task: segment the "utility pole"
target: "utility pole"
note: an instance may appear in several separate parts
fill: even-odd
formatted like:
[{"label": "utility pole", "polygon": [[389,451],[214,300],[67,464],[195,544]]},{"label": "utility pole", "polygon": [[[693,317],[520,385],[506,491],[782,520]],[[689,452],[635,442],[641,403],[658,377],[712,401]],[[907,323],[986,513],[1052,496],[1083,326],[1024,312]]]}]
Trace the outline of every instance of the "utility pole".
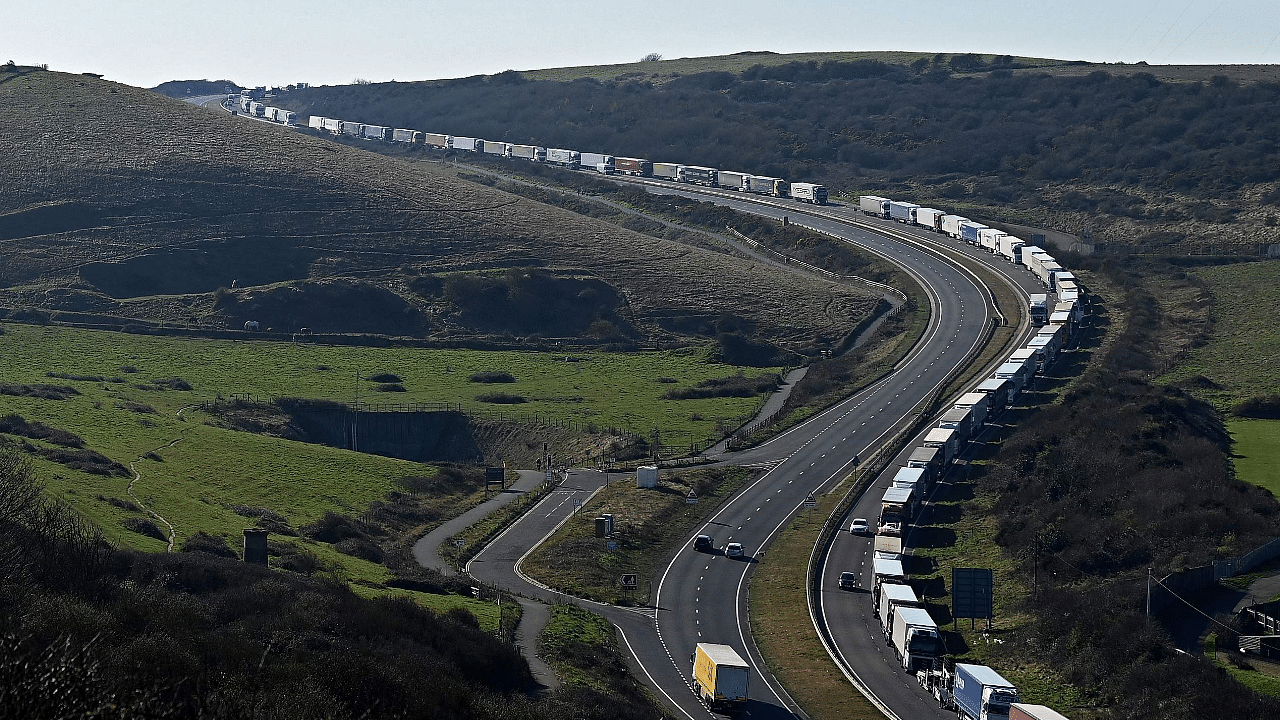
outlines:
[{"label": "utility pole", "polygon": [[1151,590],[1152,570],[1149,566],[1147,576],[1146,611],[1146,615],[1149,620],[1151,613]]},{"label": "utility pole", "polygon": [[358,424],[359,403],[360,371],[356,370],[356,376],[354,410],[353,426],[352,429],[352,448],[353,452],[358,452],[357,434]]}]

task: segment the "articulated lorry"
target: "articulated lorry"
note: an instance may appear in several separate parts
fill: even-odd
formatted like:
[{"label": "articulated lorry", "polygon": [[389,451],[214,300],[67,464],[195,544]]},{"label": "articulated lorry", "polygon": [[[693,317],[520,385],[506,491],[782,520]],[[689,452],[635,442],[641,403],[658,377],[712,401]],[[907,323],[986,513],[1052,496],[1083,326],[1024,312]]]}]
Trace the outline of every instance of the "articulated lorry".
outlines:
[{"label": "articulated lorry", "polygon": [[1048,707],[1041,705],[1035,705],[1019,703],[1015,703],[1010,706],[1009,720],[1067,720],[1069,719]]},{"label": "articulated lorry", "polygon": [[714,712],[734,713],[740,709],[747,699],[750,667],[731,646],[720,644],[698,643],[692,659],[693,665],[694,687],[700,698]]},{"label": "articulated lorry", "polygon": [[794,199],[812,204],[825,205],[828,200],[828,191],[826,187],[819,184],[798,182],[791,184],[791,195]]},{"label": "articulated lorry", "polygon": [[1030,321],[1033,326],[1041,326],[1047,324],[1048,320],[1048,299],[1046,294],[1031,294],[1028,307],[1030,317]]},{"label": "articulated lorry", "polygon": [[891,201],[886,198],[875,196],[865,195],[859,197],[859,209],[865,214],[883,218],[889,218],[889,207]]},{"label": "articulated lorry", "polygon": [[615,169],[617,173],[643,177],[648,177],[653,175],[653,164],[651,161],[639,158],[615,157]]},{"label": "articulated lorry", "polygon": [[985,666],[957,663],[950,680],[950,695],[960,720],[1004,720],[1010,716],[1010,707],[1020,700],[1016,687],[990,668]]},{"label": "articulated lorry", "polygon": [[892,647],[899,658],[903,669],[913,675],[919,670],[931,671],[937,666],[942,655],[942,647],[940,630],[928,612],[922,608],[901,606],[894,609],[890,638]]}]

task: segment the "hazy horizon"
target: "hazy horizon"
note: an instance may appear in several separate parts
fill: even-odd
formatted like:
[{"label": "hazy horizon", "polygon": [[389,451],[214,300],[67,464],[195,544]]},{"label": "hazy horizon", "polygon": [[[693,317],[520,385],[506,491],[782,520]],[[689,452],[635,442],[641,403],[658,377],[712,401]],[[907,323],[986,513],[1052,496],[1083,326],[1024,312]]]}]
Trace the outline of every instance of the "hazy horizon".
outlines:
[{"label": "hazy horizon", "polygon": [[100,73],[113,80],[148,88],[169,80],[229,80],[243,85],[346,84],[359,77],[371,81],[436,79],[521,70],[634,62],[651,52],[669,59],[762,51],[781,53],[843,51],[976,52],[1100,62],[1146,62],[1153,65],[1280,64],[1280,4],[1254,0],[1209,0],[1121,2],[1082,0],[1069,6],[962,0],[946,3],[906,0],[887,7],[876,3],[742,0],[727,8],[667,0],[633,3],[569,0],[535,5],[515,0],[478,0],[457,11],[452,3],[388,0],[369,12],[259,4],[241,0],[189,7],[150,0],[101,3],[84,0],[56,0],[35,14],[9,14],[0,29],[0,61],[49,65],[53,70]]}]

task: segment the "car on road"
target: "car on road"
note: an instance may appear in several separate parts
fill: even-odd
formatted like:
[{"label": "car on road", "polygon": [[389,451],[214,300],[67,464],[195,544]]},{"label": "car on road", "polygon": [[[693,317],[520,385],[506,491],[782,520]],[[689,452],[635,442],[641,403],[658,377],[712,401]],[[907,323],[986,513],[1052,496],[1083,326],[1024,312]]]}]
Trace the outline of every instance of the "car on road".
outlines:
[{"label": "car on road", "polygon": [[695,539],[693,545],[695,550],[705,552],[710,552],[713,548],[713,538],[708,535],[699,534]]},{"label": "car on road", "polygon": [[744,551],[742,545],[736,542],[731,542],[726,545],[725,551],[726,557],[744,557]]},{"label": "car on road", "polygon": [[869,533],[869,527],[867,519],[863,518],[854,518],[851,522],[849,528],[849,533],[854,534],[864,535]]},{"label": "car on road", "polygon": [[857,576],[855,573],[846,571],[841,573],[839,579],[839,586],[841,589],[850,590],[857,589],[858,585]]}]

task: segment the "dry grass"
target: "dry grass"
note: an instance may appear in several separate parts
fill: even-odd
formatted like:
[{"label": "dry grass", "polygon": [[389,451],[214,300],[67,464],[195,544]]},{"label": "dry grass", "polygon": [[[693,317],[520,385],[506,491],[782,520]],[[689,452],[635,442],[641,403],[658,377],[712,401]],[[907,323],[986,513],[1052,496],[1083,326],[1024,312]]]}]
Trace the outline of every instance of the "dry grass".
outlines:
[{"label": "dry grass", "polygon": [[768,549],[769,562],[761,564],[750,581],[750,613],[753,635],[770,670],[809,717],[815,720],[878,720],[884,716],[849,683],[837,669],[821,643],[809,615],[805,590],[808,564],[813,544],[826,519],[847,489],[847,484],[842,484],[820,499],[815,509],[803,511],[783,530]]},{"label": "dry grass", "polygon": [[[0,246],[7,260],[0,268],[0,306],[39,306],[57,321],[106,322],[112,318],[133,318],[198,329],[238,329],[255,303],[282,302],[289,288],[310,280],[309,293],[328,297],[333,326],[341,318],[347,331],[415,335],[450,341],[475,335],[463,322],[407,291],[406,279],[416,274],[531,266],[606,281],[626,299],[621,313],[645,338],[667,338],[668,318],[716,318],[727,312],[753,319],[763,337],[786,343],[845,332],[871,309],[872,299],[862,292],[815,279],[783,276],[757,263],[643,235],[451,177],[432,164],[393,159],[282,128],[189,106],[142,90],[82,76],[43,72],[0,78]],[[377,319],[413,317],[405,331],[371,330],[373,319],[344,316],[351,310],[325,289],[341,278],[367,288],[384,310]]]}]

